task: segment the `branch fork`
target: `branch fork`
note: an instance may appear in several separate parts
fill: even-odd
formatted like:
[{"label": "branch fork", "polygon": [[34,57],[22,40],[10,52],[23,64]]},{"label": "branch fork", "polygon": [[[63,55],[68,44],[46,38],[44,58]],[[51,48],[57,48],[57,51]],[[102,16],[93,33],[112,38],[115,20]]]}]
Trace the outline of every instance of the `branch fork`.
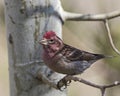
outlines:
[{"label": "branch fork", "polygon": [[[115,81],[113,84],[105,85],[99,85],[88,81],[81,78],[76,77],[69,75],[65,76],[64,78],[59,81],[58,82],[58,83],[57,84],[51,81],[45,76],[43,74],[39,73],[38,77],[40,80],[41,78],[43,82],[47,84],[56,89],[61,91],[61,89],[59,89],[60,88],[64,87],[64,89],[67,88],[68,85],[64,84],[66,83],[62,81],[64,81],[69,82],[67,81],[73,81],[82,83],[92,87],[95,88],[99,89],[101,93],[101,96],[105,96],[106,89],[111,88],[117,86],[119,86],[120,84],[120,82],[119,81]],[[59,82],[59,88],[58,88],[58,84]],[[70,84],[71,82],[68,83]]]},{"label": "branch fork", "polygon": [[111,32],[108,21],[112,19],[116,18],[120,16],[120,11],[116,11],[105,14],[96,14],[98,15],[90,14],[83,14],[75,13],[67,12],[62,9],[61,10],[63,11],[59,11],[62,13],[59,13],[63,15],[61,15],[64,22],[67,20],[74,21],[100,21],[104,22],[105,27],[106,29],[110,44],[113,50],[119,55],[120,55],[120,52],[116,47],[113,41],[111,34]]}]

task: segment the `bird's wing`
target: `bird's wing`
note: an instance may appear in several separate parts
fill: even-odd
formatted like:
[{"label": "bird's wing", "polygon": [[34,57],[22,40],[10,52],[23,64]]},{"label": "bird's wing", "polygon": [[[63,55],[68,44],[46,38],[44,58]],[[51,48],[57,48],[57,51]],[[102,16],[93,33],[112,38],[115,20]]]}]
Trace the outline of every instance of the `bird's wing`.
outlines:
[{"label": "bird's wing", "polygon": [[78,49],[73,47],[66,44],[65,45],[64,47],[61,51],[62,55],[66,57],[68,60],[73,61],[85,61],[96,60],[106,57],[104,55],[100,54],[95,54],[84,51]]}]

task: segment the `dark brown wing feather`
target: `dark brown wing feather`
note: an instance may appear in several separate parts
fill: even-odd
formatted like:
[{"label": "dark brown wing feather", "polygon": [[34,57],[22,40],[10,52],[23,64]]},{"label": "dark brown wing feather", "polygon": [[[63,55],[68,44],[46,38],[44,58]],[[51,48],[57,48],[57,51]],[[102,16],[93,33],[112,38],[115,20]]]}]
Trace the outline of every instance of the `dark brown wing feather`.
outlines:
[{"label": "dark brown wing feather", "polygon": [[60,50],[61,54],[67,58],[68,60],[73,61],[83,61],[96,60],[106,57],[104,55],[100,54],[95,54],[84,51],[78,49],[73,47],[66,44],[65,44],[63,48]]}]

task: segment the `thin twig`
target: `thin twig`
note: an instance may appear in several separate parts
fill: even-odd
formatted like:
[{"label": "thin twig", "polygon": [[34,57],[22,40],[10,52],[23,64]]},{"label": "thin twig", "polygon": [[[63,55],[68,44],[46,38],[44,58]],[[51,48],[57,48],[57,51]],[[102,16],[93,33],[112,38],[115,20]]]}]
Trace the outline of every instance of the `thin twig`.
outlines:
[{"label": "thin twig", "polygon": [[[72,75],[68,75],[66,76],[57,83],[59,83],[59,87],[61,87],[65,86],[66,89],[66,85],[68,81],[71,82],[71,80],[75,81],[76,82],[77,81],[92,87],[99,89],[101,92],[101,96],[105,96],[106,89],[109,88],[113,87],[118,86],[120,85],[120,82],[119,81],[115,81],[113,84],[107,85],[99,85],[85,80],[81,78],[70,76]],[[56,89],[59,89],[57,84],[56,83],[51,81],[45,76],[39,72],[38,73],[38,78],[40,79],[45,83]]]},{"label": "thin twig", "polygon": [[64,19],[65,20],[80,21],[103,21],[107,19],[110,20],[108,19],[112,19],[120,16],[120,11],[116,11],[105,14],[95,14],[97,15],[93,14],[84,14],[74,13],[63,11],[63,16],[62,16]]},{"label": "thin twig", "polygon": [[116,11],[106,14],[96,14],[98,15],[90,14],[80,14],[67,12],[63,10],[63,16],[64,20],[80,21],[104,21],[104,22],[107,32],[110,44],[114,51],[119,55],[120,55],[120,51],[116,48],[113,42],[112,36],[111,35],[110,28],[108,22],[109,19],[112,19],[120,16],[120,11]]},{"label": "thin twig", "polygon": [[[113,84],[107,85],[98,85],[91,82],[85,80],[81,78],[75,77],[68,75],[70,76],[66,76],[64,79],[67,81],[71,81],[71,80],[80,82],[84,84],[88,85],[95,88],[100,89],[101,93],[101,96],[105,96],[106,89],[109,88],[114,87],[120,85],[120,82],[119,81],[115,81]],[[64,86],[64,82],[62,82],[62,79],[60,83],[59,82],[60,85],[58,86],[62,86],[60,87]]]},{"label": "thin twig", "polygon": [[120,51],[116,48],[113,42],[113,41],[111,34],[110,29],[107,18],[104,22],[106,30],[107,30],[108,37],[110,42],[110,44],[114,51],[119,55],[120,55]]}]

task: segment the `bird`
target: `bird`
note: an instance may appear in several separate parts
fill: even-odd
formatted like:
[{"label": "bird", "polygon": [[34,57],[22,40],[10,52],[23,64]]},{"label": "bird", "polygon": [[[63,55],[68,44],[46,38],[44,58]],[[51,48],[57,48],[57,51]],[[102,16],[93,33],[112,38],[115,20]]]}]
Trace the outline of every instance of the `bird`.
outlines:
[{"label": "bird", "polygon": [[[84,51],[67,44],[62,41],[63,40],[59,38],[54,31],[48,31],[44,33],[42,40],[39,41],[39,42],[43,47],[43,51],[42,58],[45,64],[52,70],[59,73],[68,75],[77,75],[82,73],[87,69],[95,62],[100,59],[107,57],[108,57],[110,56],[106,56],[102,54],[97,54]],[[66,81],[65,86],[67,82],[68,81]],[[64,81],[66,80],[61,80]],[[58,86],[59,88],[59,83]]]}]

